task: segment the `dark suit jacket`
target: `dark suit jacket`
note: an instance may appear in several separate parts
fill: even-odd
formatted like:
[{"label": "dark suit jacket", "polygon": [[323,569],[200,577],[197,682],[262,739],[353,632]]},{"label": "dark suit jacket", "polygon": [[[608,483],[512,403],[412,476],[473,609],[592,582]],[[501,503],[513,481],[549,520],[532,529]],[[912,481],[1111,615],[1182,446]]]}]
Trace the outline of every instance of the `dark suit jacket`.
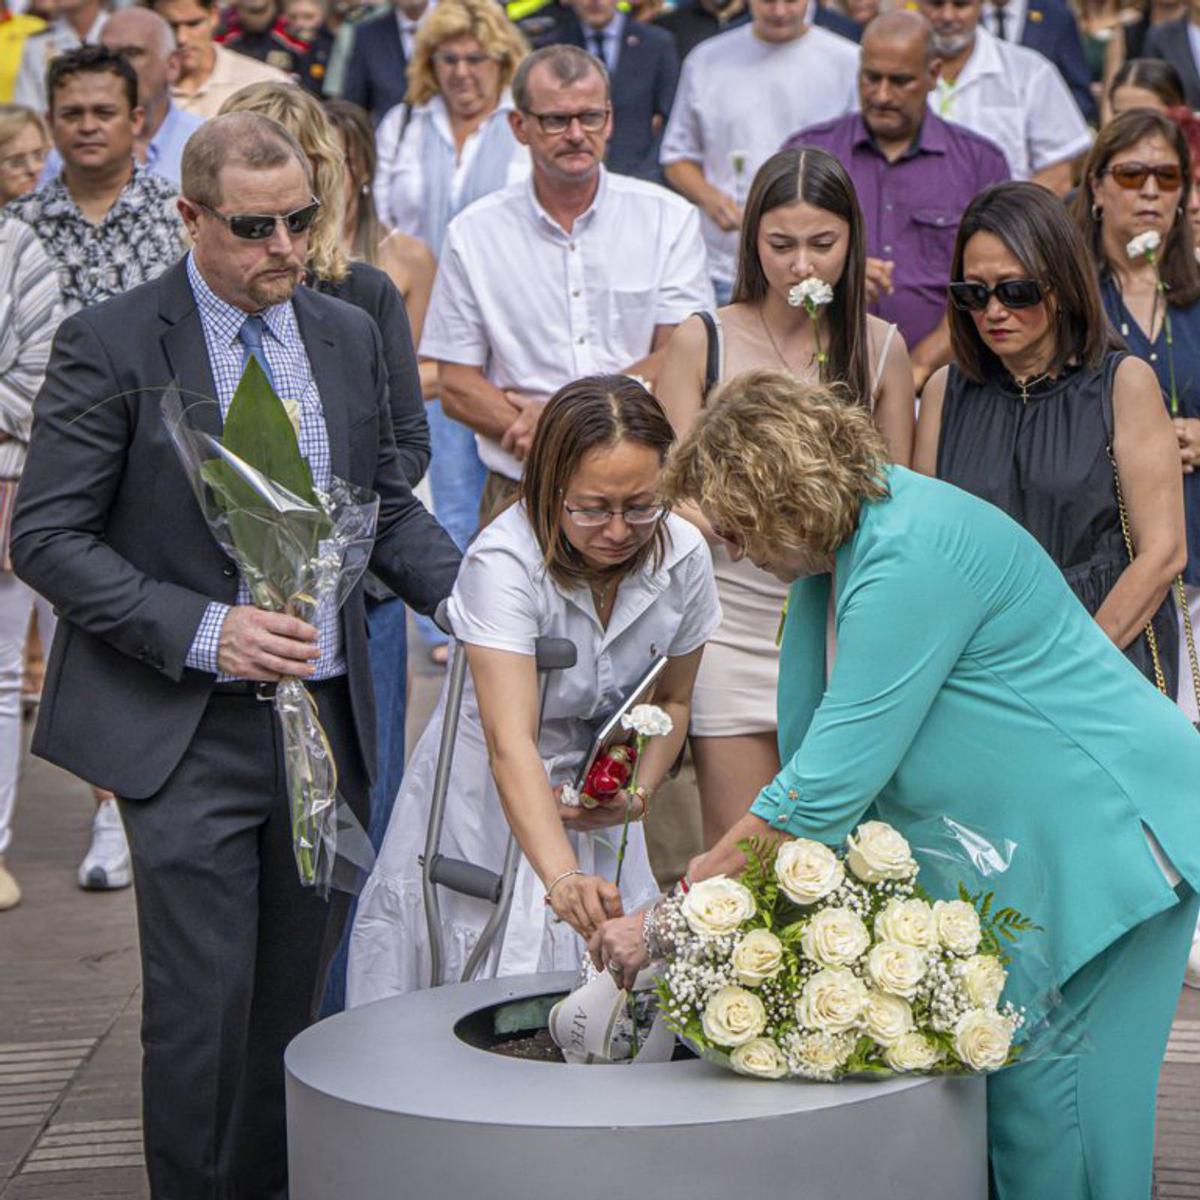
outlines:
[{"label": "dark suit jacket", "polygon": [[1172,64],[1178,72],[1184,84],[1186,105],[1191,109],[1200,109],[1200,71],[1192,55],[1188,27],[1188,17],[1184,17],[1151,28],[1146,36],[1142,52],[1144,57],[1159,58]]},{"label": "dark suit jacket", "polygon": [[1062,75],[1086,120],[1093,123],[1098,122],[1098,109],[1091,88],[1091,76],[1078,24],[1074,15],[1062,0],[1029,0],[1022,36],[1022,44],[1041,53],[1053,63]]},{"label": "dark suit jacket", "polygon": [[[655,134],[651,123],[657,115],[664,127],[673,103],[679,75],[679,59],[674,39],[667,31],[626,17],[616,67],[612,74],[613,129],[606,157],[607,166],[613,171],[657,182],[663,179],[657,155],[662,130]],[[590,51],[583,26],[573,11],[564,9],[558,36],[551,40],[573,44]]]},{"label": "dark suit jacket", "polygon": [[373,124],[378,125],[387,111],[403,101],[407,88],[407,64],[395,11],[389,7],[386,11],[362,21],[355,28],[352,46],[343,84],[342,97],[360,106],[370,114]]},{"label": "dark suit jacket", "polygon": [[[235,602],[237,571],[212,537],[168,435],[160,404],[164,386],[177,381],[195,427],[220,434],[220,409],[202,399],[216,396],[199,316],[182,261],[157,279],[65,320],[56,334],[44,385],[35,403],[34,428],[13,522],[11,552],[16,573],[55,606],[61,618],[51,651],[33,745],[35,753],[123,797],[144,798],[157,792],[183,757],[208,701],[215,677],[185,667],[185,659],[208,601]],[[333,474],[379,492],[381,503],[372,568],[414,608],[429,614],[452,587],[460,557],[456,547],[408,488],[396,456],[380,332],[365,313],[302,286],[293,304],[323,403]],[[374,775],[375,722],[361,581],[340,611],[348,679],[363,766]]]},{"label": "dark suit jacket", "polygon": [[818,4],[813,20],[813,25],[821,27],[857,43],[861,42],[862,28],[849,17],[822,4]]}]

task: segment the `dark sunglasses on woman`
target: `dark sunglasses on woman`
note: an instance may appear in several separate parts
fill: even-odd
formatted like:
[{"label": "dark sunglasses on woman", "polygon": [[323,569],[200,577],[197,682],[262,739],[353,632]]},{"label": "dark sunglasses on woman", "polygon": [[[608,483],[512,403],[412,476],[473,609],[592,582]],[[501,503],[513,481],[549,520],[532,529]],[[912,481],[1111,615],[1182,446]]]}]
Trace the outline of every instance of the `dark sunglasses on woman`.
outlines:
[{"label": "dark sunglasses on woman", "polygon": [[1167,164],[1154,166],[1136,162],[1127,162],[1107,167],[1099,172],[1100,177],[1108,173],[1119,187],[1128,190],[1140,189],[1152,174],[1155,178],[1161,191],[1175,191],[1180,189],[1183,181],[1182,168],[1177,165]]},{"label": "dark sunglasses on woman", "polygon": [[191,201],[198,208],[227,225],[234,236],[244,240],[265,240],[274,234],[277,221],[282,221],[290,235],[295,236],[308,231],[320,207],[320,202],[314,197],[309,204],[286,214],[223,214],[199,202]]},{"label": "dark sunglasses on woman", "polygon": [[958,310],[980,312],[985,310],[993,293],[1006,309],[1019,309],[1033,307],[1042,301],[1044,293],[1040,282],[1030,279],[1004,280],[991,288],[980,282],[953,282],[948,285],[950,300]]}]

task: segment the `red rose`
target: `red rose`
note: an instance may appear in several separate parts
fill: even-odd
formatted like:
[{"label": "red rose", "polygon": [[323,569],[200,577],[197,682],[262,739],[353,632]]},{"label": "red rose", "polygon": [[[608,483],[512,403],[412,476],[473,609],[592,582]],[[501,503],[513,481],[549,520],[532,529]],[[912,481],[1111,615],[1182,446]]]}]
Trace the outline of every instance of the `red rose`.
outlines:
[{"label": "red rose", "polygon": [[621,744],[596,760],[589,771],[582,790],[587,795],[600,802],[610,801],[629,782],[637,756],[636,747]]}]

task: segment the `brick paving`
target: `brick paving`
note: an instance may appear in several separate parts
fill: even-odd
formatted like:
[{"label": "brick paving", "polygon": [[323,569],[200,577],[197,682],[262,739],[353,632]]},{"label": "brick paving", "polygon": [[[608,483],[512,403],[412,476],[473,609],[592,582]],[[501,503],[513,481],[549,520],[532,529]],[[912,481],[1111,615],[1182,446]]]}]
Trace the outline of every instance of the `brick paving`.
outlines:
[{"label": "brick paving", "polygon": [[[86,848],[92,801],[86,787],[41,761],[28,758],[9,861],[25,892],[23,904],[0,917],[0,1200],[149,1200],[140,1147],[137,941],[131,892],[83,893],[75,884],[75,866]],[[1160,1084],[1156,1184],[1157,1200],[1200,1200],[1200,993],[1184,990]],[[431,710],[436,686],[422,657],[412,698],[411,725],[419,726]],[[688,849],[687,840],[660,847],[657,862],[682,865]],[[682,778],[673,798],[664,797],[658,813],[680,804],[687,795],[687,780]]]}]

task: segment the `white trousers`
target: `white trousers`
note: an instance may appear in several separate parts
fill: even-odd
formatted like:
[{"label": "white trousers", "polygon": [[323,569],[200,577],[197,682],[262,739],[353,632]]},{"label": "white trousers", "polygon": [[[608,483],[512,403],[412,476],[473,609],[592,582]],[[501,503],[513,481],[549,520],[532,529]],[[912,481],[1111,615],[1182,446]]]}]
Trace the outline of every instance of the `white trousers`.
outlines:
[{"label": "white trousers", "polygon": [[56,623],[51,605],[10,572],[0,572],[0,856],[5,853],[11,841],[11,826],[20,772],[22,745],[22,716],[21,689],[24,670],[26,640],[31,613],[36,607],[39,633],[44,650],[48,654]]}]

